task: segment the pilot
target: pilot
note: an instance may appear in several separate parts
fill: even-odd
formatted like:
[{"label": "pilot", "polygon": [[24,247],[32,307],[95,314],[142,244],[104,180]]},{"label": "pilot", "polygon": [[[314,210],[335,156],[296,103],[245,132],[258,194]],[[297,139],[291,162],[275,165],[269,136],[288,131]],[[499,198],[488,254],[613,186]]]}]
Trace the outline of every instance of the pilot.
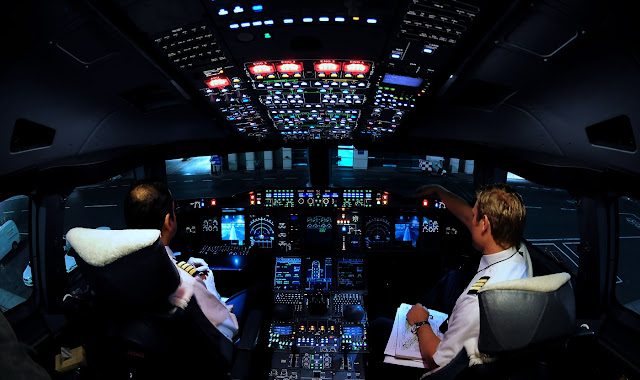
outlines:
[{"label": "pilot", "polygon": [[445,203],[447,207],[470,231],[473,247],[483,255],[475,275],[467,287],[457,299],[448,320],[448,327],[441,341],[434,333],[429,324],[423,322],[429,320],[429,311],[418,302],[407,314],[407,321],[416,329],[422,356],[431,370],[448,364],[465,346],[470,357],[478,355],[477,344],[479,333],[479,305],[477,293],[485,284],[524,278],[532,276],[532,264],[527,249],[521,242],[526,220],[526,211],[521,196],[509,186],[504,184],[496,184],[484,187],[477,191],[477,201],[472,208],[462,199],[440,186],[426,186],[418,189],[415,196],[424,197],[435,195]]},{"label": "pilot", "polygon": [[[224,335],[232,341],[239,329],[238,319],[233,311],[234,305],[223,302],[218,294],[207,264],[204,260],[191,257],[187,263],[178,263],[173,252],[168,246],[177,231],[177,222],[175,214],[175,207],[171,193],[165,183],[145,181],[135,185],[127,195],[124,204],[126,226],[130,229],[157,229],[161,231],[161,238],[165,246],[167,253],[179,269],[180,279],[180,285],[171,298],[172,303],[177,306],[186,307],[191,295],[195,296],[198,304],[209,321]],[[192,276],[193,269],[190,273],[184,269],[192,269],[194,267],[202,273],[207,273],[211,278],[205,283],[201,275]],[[244,297],[235,297],[240,309],[242,309]]]}]

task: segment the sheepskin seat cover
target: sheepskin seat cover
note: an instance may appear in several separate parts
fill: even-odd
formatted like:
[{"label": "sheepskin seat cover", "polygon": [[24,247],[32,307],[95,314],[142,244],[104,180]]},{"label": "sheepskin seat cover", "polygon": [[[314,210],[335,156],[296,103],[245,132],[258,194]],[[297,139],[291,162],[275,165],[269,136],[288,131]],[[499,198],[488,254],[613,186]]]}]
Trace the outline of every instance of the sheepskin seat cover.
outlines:
[{"label": "sheepskin seat cover", "polygon": [[111,304],[139,310],[166,310],[169,306],[168,298],[178,287],[180,279],[177,269],[167,254],[158,230],[99,230],[83,228],[73,228],[67,234],[67,240],[75,253],[79,267],[97,298]]}]

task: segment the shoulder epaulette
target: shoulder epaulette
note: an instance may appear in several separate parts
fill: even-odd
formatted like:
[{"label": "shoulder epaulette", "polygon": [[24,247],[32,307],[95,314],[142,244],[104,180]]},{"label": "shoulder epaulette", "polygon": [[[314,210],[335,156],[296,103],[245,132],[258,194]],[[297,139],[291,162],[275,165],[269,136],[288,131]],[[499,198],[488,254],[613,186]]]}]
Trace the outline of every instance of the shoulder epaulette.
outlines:
[{"label": "shoulder epaulette", "polygon": [[480,289],[486,284],[490,277],[491,276],[483,276],[474,283],[471,287],[467,294],[477,294]]},{"label": "shoulder epaulette", "polygon": [[183,261],[177,263],[177,266],[181,269],[187,272],[189,275],[194,276],[198,273],[197,269],[193,266]]}]

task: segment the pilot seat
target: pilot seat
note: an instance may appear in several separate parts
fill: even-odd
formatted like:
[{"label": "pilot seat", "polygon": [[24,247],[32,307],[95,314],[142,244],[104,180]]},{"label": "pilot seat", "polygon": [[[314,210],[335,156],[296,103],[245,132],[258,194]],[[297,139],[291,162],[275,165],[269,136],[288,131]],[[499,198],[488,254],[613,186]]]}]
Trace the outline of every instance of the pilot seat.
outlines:
[{"label": "pilot seat", "polygon": [[242,328],[240,338],[234,343],[227,338],[205,317],[194,296],[183,308],[172,305],[168,300],[180,283],[179,270],[167,254],[158,230],[97,230],[75,227],[66,234],[82,274],[91,289],[91,296],[88,306],[85,339],[88,369],[95,378],[113,379],[182,378],[202,375],[208,378],[247,379],[249,375],[250,362],[262,319],[261,311],[250,310],[246,325]]},{"label": "pilot seat", "polygon": [[432,380],[455,379],[546,379],[565,378],[566,367],[562,361],[566,354],[571,341],[577,337],[575,300],[569,273],[557,273],[549,275],[489,284],[478,293],[480,310],[480,327],[477,347],[480,354],[469,355],[466,347],[448,364],[426,374],[423,379]]}]

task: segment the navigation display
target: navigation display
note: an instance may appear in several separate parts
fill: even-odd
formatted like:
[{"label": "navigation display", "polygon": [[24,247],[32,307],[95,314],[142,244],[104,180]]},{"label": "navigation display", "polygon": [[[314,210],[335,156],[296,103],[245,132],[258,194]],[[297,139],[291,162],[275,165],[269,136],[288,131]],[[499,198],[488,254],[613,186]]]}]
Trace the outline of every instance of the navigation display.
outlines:
[{"label": "navigation display", "polygon": [[274,228],[274,223],[269,215],[259,216],[253,215],[249,215],[249,244],[254,247],[272,249],[275,235]]},{"label": "navigation display", "polygon": [[298,257],[277,257],[275,265],[274,289],[281,290],[299,290],[301,283],[301,275],[302,259]]},{"label": "navigation display", "polygon": [[330,290],[332,282],[332,266],[333,268],[332,258],[329,257],[325,258],[307,258],[306,261],[307,265],[306,272],[306,285],[305,290]]},{"label": "navigation display", "polygon": [[244,215],[240,214],[224,214],[221,218],[221,240],[226,243],[233,245],[245,245],[245,220]]},{"label": "navigation display", "polygon": [[420,224],[418,216],[399,216],[396,218],[395,231],[395,238],[396,246],[401,247],[416,247],[418,239],[420,228]]},{"label": "navigation display", "polygon": [[345,259],[347,258],[338,260],[337,278],[338,282],[338,290],[365,290],[364,269],[364,262],[362,258],[355,258]]}]

